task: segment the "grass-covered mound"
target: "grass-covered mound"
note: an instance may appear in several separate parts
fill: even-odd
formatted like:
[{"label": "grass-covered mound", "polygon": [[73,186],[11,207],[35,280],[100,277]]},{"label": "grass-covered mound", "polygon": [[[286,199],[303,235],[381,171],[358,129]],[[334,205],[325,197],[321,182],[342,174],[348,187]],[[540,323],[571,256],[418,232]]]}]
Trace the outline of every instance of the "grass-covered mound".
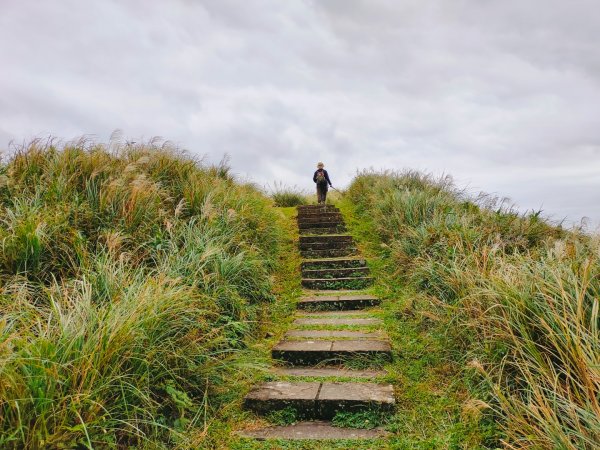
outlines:
[{"label": "grass-covered mound", "polygon": [[[471,199],[456,189],[449,179],[437,180],[418,173],[380,173],[364,172],[355,178],[347,195],[360,219],[373,224],[383,245],[380,250],[386,269],[397,282],[426,300],[413,303],[423,318],[423,327],[435,319],[438,329],[445,329],[448,358],[463,365],[473,398],[465,403],[464,414],[482,414],[502,430],[483,440],[482,445],[504,445],[510,448],[591,449],[600,447],[600,255],[598,239],[576,231],[566,231],[543,220],[535,213],[522,215],[489,197]],[[474,383],[473,372],[479,373],[481,384]]]},{"label": "grass-covered mound", "polygon": [[165,146],[147,145],[112,147],[84,142],[61,146],[31,144],[0,164],[0,448],[148,447],[191,448],[199,444],[205,424],[219,405],[214,386],[221,385],[232,356],[244,346],[244,338],[251,333],[262,304],[272,301],[270,276],[278,251],[280,236],[270,200],[252,186],[236,183],[225,166],[209,167]]}]

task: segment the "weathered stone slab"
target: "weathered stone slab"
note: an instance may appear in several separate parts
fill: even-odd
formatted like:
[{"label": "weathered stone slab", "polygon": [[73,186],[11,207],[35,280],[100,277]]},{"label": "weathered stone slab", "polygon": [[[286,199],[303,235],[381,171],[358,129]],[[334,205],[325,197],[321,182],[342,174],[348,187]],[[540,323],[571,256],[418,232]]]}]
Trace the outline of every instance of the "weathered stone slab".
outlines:
[{"label": "weathered stone slab", "polygon": [[368,294],[354,294],[350,295],[340,295],[339,299],[342,301],[348,301],[367,300],[375,300],[379,301],[380,300],[376,297],[372,295]]},{"label": "weathered stone slab", "polygon": [[328,203],[326,204],[320,204],[298,205],[296,209],[300,212],[304,211],[325,210],[339,210],[335,205]]},{"label": "weathered stone slab", "polygon": [[330,351],[336,354],[344,354],[348,353],[351,354],[355,353],[360,354],[369,354],[384,353],[388,354],[392,351],[389,342],[382,340],[341,340],[339,341],[334,341]]},{"label": "weathered stone slab", "polygon": [[273,348],[271,352],[272,358],[294,365],[308,365],[315,364],[332,359],[336,355],[331,352],[333,341],[319,340],[312,341],[310,340],[296,340],[294,341],[282,341]]},{"label": "weathered stone slab", "polygon": [[244,407],[262,414],[277,410],[283,409],[289,406],[295,408],[299,413],[306,412],[306,416],[310,417],[314,416],[315,406],[315,400],[319,390],[320,382],[297,382],[293,383],[277,381],[263,383],[252,391],[244,398]]},{"label": "weathered stone slab", "polygon": [[345,247],[347,248],[336,249],[314,250],[301,250],[300,253],[303,258],[327,258],[348,256],[352,256],[358,253],[357,249],[354,247]]},{"label": "weathered stone slab", "polygon": [[320,363],[335,363],[358,355],[365,356],[374,356],[386,358],[391,358],[391,349],[388,341],[378,340],[342,340],[338,341],[318,340],[313,341],[309,340],[291,340],[278,343],[272,350],[272,358],[283,361],[293,365],[308,365]]},{"label": "weathered stone slab", "polygon": [[349,310],[345,311],[318,311],[308,312],[302,311],[297,313],[297,317],[318,317],[322,318],[343,317],[363,317],[368,318],[373,317],[372,311],[366,311]]},{"label": "weathered stone slab", "polygon": [[371,409],[386,410],[391,411],[395,404],[394,392],[392,385],[388,384],[365,383],[329,382],[323,382],[316,401],[316,416],[323,418],[330,418],[334,416],[337,411],[344,411],[353,412]]},{"label": "weathered stone slab", "polygon": [[299,241],[301,243],[312,243],[333,242],[352,242],[354,238],[350,235],[346,234],[334,234],[332,235],[310,236],[300,236]]},{"label": "weathered stone slab", "polygon": [[330,296],[311,296],[301,298],[297,304],[297,308],[303,310],[356,310],[379,305],[381,300],[376,297],[371,295],[332,295]]},{"label": "weathered stone slab", "polygon": [[341,268],[364,267],[366,266],[366,260],[363,258],[349,258],[339,257],[341,258],[336,258],[316,259],[308,261],[303,261],[301,264],[301,270],[332,269]]},{"label": "weathered stone slab", "polygon": [[364,266],[364,267],[343,268],[323,269],[308,269],[302,270],[302,277],[307,279],[314,278],[338,278],[361,277],[369,276],[370,270],[368,267]]},{"label": "weathered stone slab", "polygon": [[317,213],[305,214],[298,216],[297,221],[299,223],[312,223],[328,221],[336,221],[343,222],[343,216],[338,212],[326,212],[322,213]]},{"label": "weathered stone slab", "polygon": [[286,382],[278,381],[263,383],[247,395],[244,400],[245,407],[259,413],[264,414],[287,407],[291,407],[295,409],[299,418],[310,418],[329,419],[333,417],[337,411],[358,411],[370,409],[387,410],[393,409],[395,402],[392,385],[361,382]]},{"label": "weathered stone slab", "polygon": [[277,368],[272,371],[280,376],[303,377],[314,377],[325,378],[329,377],[348,378],[365,378],[370,379],[385,376],[388,372],[380,370],[352,370],[340,368],[294,368]]},{"label": "weathered stone slab", "polygon": [[317,242],[299,243],[299,250],[313,250],[334,249],[341,249],[349,247],[353,247],[353,242],[335,241],[324,241],[322,242]]},{"label": "weathered stone slab", "polygon": [[345,330],[290,330],[285,335],[286,338],[304,338],[309,339],[348,338],[356,340],[361,339],[385,339],[387,338],[385,333],[380,331],[368,332]]},{"label": "weathered stone slab", "polygon": [[342,289],[354,289],[358,290],[366,288],[374,283],[374,279],[371,277],[347,277],[343,278],[320,278],[316,279],[308,278],[303,278],[301,281],[302,286],[308,289],[335,290]]},{"label": "weathered stone slab", "polygon": [[346,231],[345,225],[339,224],[337,225],[331,226],[311,227],[299,228],[300,235],[321,235],[334,234]]},{"label": "weathered stone slab", "polygon": [[345,222],[341,219],[328,219],[326,220],[299,222],[298,224],[299,230],[323,228],[340,228],[345,229]]},{"label": "weathered stone slab", "polygon": [[244,437],[260,440],[280,439],[291,440],[337,440],[341,439],[348,440],[359,440],[384,438],[390,434],[382,429],[356,429],[335,427],[327,422],[301,422],[296,424],[288,426],[280,426],[270,427],[254,430],[243,431],[238,434]]},{"label": "weathered stone slab", "polygon": [[382,320],[375,318],[358,318],[354,319],[350,318],[298,318],[292,323],[295,325],[315,325],[338,326],[363,326],[382,325]]}]

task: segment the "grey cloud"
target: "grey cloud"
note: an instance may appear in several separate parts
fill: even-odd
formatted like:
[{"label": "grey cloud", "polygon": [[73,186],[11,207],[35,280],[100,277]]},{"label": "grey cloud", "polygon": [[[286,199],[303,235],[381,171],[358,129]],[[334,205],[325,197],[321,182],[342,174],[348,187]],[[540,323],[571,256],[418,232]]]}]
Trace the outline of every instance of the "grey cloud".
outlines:
[{"label": "grey cloud", "polygon": [[524,210],[543,206],[546,213],[575,221],[586,215],[599,224],[600,152],[600,55],[595,48],[600,36],[600,11],[593,0],[480,1],[312,0],[285,2],[274,0],[176,0],[168,3],[155,0],[56,1],[3,0],[0,17],[0,149],[9,143],[51,133],[66,139],[87,133],[106,139],[115,128],[136,139],[161,135],[215,162],[228,152],[234,171],[261,184],[280,182],[312,189],[310,177],[316,161],[324,159],[336,185],[345,186],[357,170],[366,167],[400,169],[406,167],[451,174],[464,186],[512,197]]}]

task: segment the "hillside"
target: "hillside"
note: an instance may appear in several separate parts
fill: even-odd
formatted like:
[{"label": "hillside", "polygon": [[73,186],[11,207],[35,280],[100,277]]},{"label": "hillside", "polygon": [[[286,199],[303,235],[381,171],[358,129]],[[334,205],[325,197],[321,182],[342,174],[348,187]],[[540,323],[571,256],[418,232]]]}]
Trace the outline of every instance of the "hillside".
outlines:
[{"label": "hillside", "polygon": [[[600,256],[597,238],[548,223],[537,214],[520,214],[491,197],[469,198],[448,180],[412,172],[359,173],[345,193],[331,196],[337,207],[282,207],[307,200],[292,191],[273,200],[253,185],[238,182],[224,165],[209,166],[161,143],[109,146],[83,141],[65,145],[35,142],[0,164],[0,448],[229,448],[240,449],[319,448],[472,449],[481,448],[592,449],[600,447]],[[304,411],[287,406],[261,415],[246,408],[251,389],[283,380],[325,384],[315,373],[341,369],[345,377],[327,375],[331,384],[361,382],[359,374],[391,386],[393,408],[328,412],[341,438],[319,441],[254,441],[237,433],[297,424]],[[347,358],[337,367],[323,369],[330,355],[315,361],[310,375],[287,372],[279,343],[290,332],[386,335],[383,358]],[[336,307],[347,295],[369,311],[332,312],[318,309],[333,298]],[[328,325],[297,325],[300,313],[304,320],[327,316]],[[360,428],[366,438],[350,442],[343,437]],[[315,312],[294,311],[308,301],[318,306]],[[279,348],[278,362],[270,357]]]},{"label": "hillside", "polygon": [[264,308],[274,301],[271,277],[282,237],[277,218],[269,200],[254,187],[233,181],[226,167],[207,167],[166,146],[152,145],[113,148],[81,141],[61,148],[35,143],[19,152],[0,167],[0,448],[147,447],[189,448],[199,445],[210,420],[228,399],[224,390],[235,388],[238,365],[247,345],[244,341],[258,331],[256,323]]}]

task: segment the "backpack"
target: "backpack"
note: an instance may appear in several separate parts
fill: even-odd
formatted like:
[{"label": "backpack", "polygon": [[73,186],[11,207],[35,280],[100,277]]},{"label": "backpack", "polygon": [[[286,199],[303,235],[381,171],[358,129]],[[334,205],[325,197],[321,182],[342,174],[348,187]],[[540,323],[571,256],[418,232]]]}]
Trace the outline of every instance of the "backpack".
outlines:
[{"label": "backpack", "polygon": [[317,171],[316,180],[316,184],[319,186],[325,186],[327,185],[327,181],[326,179],[323,171]]}]

